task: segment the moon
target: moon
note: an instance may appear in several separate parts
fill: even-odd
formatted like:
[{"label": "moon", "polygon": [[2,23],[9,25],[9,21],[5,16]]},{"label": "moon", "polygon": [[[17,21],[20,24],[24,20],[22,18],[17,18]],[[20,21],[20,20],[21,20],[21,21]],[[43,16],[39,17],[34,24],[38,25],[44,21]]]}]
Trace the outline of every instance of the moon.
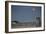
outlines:
[{"label": "moon", "polygon": [[32,11],[35,11],[35,8],[32,8]]}]

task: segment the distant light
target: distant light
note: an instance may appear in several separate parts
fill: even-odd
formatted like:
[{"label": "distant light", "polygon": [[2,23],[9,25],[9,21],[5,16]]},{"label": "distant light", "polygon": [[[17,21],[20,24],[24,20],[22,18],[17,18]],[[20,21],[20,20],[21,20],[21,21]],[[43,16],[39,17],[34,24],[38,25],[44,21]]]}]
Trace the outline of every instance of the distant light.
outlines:
[{"label": "distant light", "polygon": [[13,24],[16,24],[14,21]]}]

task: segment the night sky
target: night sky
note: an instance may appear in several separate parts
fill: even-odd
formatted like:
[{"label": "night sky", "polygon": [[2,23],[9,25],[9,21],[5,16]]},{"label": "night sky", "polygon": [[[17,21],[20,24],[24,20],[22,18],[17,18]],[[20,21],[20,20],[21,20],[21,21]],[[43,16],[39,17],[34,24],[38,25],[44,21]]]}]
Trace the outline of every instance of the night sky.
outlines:
[{"label": "night sky", "polygon": [[12,10],[11,15],[11,20],[14,21],[27,22],[37,21],[36,18],[36,17],[40,17],[41,13],[41,7],[35,6],[22,6],[12,5],[11,8],[11,12]]}]

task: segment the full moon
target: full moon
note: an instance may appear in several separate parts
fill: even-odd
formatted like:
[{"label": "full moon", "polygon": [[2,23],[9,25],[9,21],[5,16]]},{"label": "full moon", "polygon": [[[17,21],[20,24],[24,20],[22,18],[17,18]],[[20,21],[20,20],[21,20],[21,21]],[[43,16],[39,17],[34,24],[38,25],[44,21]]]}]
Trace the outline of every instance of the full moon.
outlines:
[{"label": "full moon", "polygon": [[35,11],[35,8],[32,8],[32,11]]}]

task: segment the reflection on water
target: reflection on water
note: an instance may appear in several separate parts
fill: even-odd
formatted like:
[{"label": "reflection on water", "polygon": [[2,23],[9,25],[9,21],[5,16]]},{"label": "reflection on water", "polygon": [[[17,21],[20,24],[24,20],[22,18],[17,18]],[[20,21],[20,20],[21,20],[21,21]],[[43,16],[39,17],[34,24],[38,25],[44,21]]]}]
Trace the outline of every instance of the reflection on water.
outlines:
[{"label": "reflection on water", "polygon": [[12,28],[23,28],[34,27],[40,27],[41,25],[41,21],[40,17],[35,18],[37,19],[37,21],[29,22],[22,22],[16,21],[12,21],[12,25],[11,23]]}]

